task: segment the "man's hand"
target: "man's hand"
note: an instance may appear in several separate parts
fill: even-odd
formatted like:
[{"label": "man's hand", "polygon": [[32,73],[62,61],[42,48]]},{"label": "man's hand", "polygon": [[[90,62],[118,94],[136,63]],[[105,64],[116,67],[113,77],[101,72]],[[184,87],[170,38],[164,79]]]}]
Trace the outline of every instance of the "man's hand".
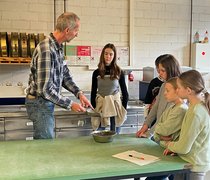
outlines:
[{"label": "man's hand", "polygon": [[79,97],[82,107],[88,108],[89,107],[93,110],[94,109],[89,101],[83,93],[81,93],[80,92]]},{"label": "man's hand", "polygon": [[81,104],[74,102],[73,101],[71,108],[72,111],[79,112],[86,112],[86,108],[84,108]]}]

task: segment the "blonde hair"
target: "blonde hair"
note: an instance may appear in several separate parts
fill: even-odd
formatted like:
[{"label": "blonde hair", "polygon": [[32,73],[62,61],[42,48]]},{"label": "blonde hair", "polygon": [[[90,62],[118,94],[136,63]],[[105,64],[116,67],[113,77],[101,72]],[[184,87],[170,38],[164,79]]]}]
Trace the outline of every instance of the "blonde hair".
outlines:
[{"label": "blonde hair", "polygon": [[205,84],[203,79],[201,75],[198,71],[194,70],[190,70],[183,73],[179,76],[180,82],[181,83],[183,87],[187,88],[188,87],[194,91],[197,94],[203,93],[205,98],[204,99],[204,104],[207,109],[210,115],[210,95],[207,91],[205,87]]},{"label": "blonde hair", "polygon": [[173,77],[169,79],[165,82],[171,84],[175,90],[176,89],[178,88],[177,83],[177,81],[178,77]]}]

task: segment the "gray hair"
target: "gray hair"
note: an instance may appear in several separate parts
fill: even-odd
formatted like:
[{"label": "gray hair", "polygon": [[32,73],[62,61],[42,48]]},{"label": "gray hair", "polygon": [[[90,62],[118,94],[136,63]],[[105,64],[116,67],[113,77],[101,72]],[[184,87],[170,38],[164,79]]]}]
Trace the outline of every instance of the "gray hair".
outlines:
[{"label": "gray hair", "polygon": [[68,26],[71,30],[74,29],[76,26],[76,21],[80,20],[80,19],[75,13],[71,12],[66,12],[62,14],[58,17],[57,22],[55,29],[61,32],[63,32]]}]

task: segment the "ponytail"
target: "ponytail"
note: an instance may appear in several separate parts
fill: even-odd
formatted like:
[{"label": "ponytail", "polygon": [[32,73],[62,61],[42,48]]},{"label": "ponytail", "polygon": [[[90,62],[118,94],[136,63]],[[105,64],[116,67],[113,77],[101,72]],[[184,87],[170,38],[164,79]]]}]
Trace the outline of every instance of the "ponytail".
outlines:
[{"label": "ponytail", "polygon": [[205,97],[204,101],[204,104],[210,116],[210,95],[206,90],[202,93],[204,93],[204,99]]}]

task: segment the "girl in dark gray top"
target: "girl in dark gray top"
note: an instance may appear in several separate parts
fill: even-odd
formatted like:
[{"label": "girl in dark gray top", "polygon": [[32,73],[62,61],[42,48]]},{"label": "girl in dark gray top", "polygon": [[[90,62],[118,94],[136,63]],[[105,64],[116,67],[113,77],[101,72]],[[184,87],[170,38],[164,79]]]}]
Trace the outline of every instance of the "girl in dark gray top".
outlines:
[{"label": "girl in dark gray top", "polygon": [[[121,89],[122,99],[122,104],[125,109],[126,109],[128,100],[128,93],[125,81],[124,73],[123,72],[117,64],[116,61],[117,60],[116,47],[112,44],[106,44],[101,52],[100,61],[98,65],[98,68],[93,72],[92,77],[91,99],[91,103],[94,108],[96,107],[96,95],[98,94],[102,96],[103,97],[110,95],[114,95],[119,92],[120,92]],[[115,131],[115,125],[115,121],[114,117],[110,117],[111,125],[110,129]],[[120,129],[116,129],[118,132],[119,130]]]}]

